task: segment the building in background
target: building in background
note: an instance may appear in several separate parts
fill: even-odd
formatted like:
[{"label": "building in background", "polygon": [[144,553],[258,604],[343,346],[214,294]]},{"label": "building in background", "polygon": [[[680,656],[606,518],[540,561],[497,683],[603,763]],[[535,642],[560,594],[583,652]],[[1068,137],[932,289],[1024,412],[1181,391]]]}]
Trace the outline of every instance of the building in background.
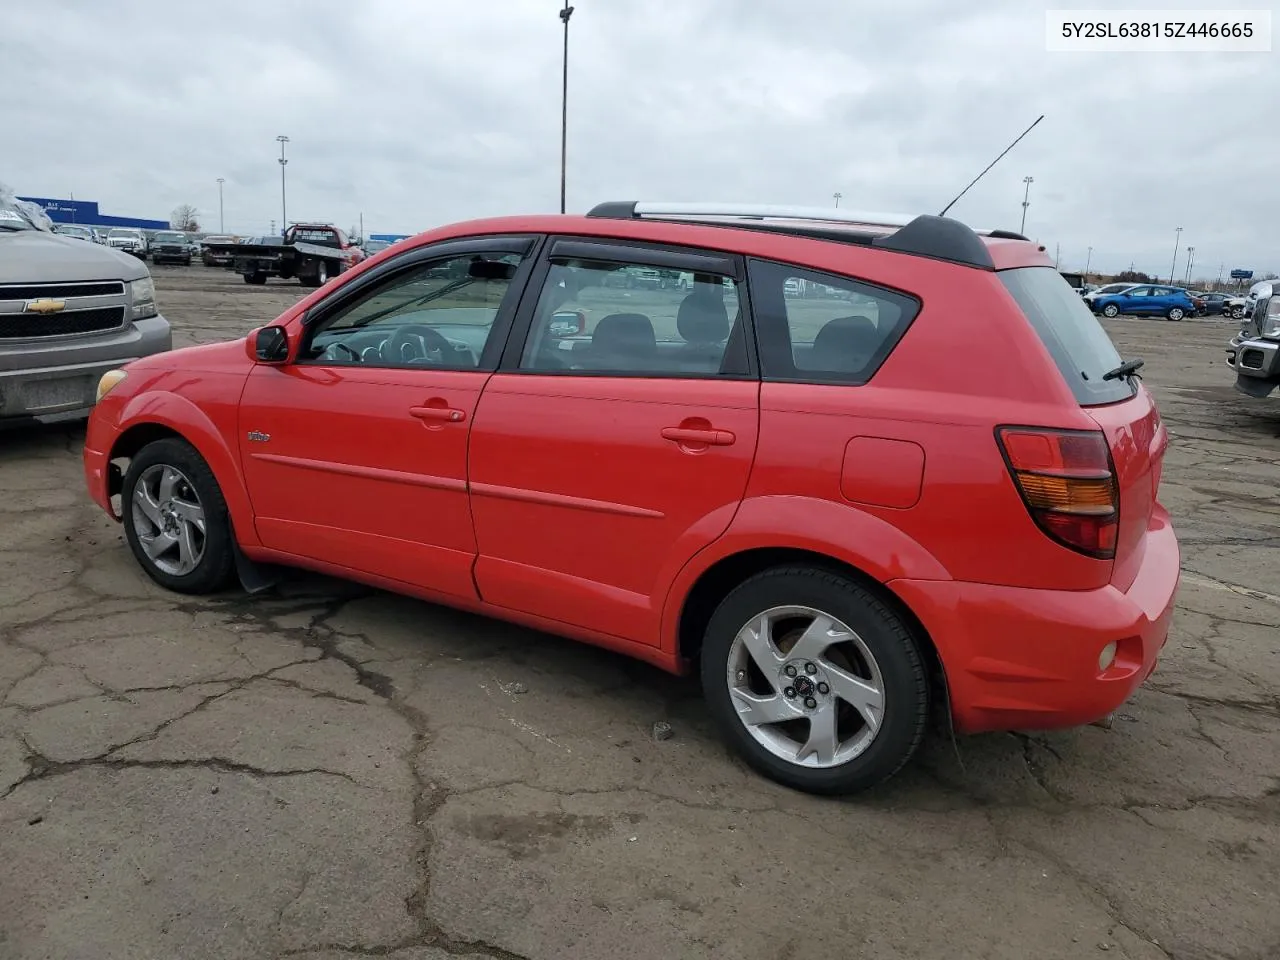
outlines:
[{"label": "building in background", "polygon": [[140,229],[146,231],[170,229],[169,221],[129,217],[113,216],[99,213],[98,202],[31,197],[22,196],[17,198],[40,206],[55,224],[76,224],[107,229],[118,227],[127,227]]}]

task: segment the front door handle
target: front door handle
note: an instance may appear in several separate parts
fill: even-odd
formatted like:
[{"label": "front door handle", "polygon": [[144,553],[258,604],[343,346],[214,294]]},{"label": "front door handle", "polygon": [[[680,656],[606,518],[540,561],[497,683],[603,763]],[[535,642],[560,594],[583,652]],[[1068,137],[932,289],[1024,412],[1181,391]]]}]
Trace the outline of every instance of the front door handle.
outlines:
[{"label": "front door handle", "polygon": [[732,445],[737,438],[731,431],[718,429],[705,429],[678,427],[669,427],[661,429],[661,435],[664,439],[681,444],[696,445],[725,446]]},{"label": "front door handle", "polygon": [[445,406],[414,406],[409,409],[410,415],[424,421],[438,421],[458,423],[463,422],[466,418],[466,413],[462,410]]}]

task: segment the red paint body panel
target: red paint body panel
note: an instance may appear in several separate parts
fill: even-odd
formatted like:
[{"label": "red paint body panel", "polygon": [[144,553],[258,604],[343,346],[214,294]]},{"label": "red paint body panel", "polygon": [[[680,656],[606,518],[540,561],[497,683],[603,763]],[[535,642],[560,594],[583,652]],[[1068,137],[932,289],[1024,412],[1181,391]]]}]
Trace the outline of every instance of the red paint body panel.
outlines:
[{"label": "red paint body panel", "polygon": [[[256,365],[244,341],[165,353],[137,362],[91,416],[84,454],[86,483],[94,500],[107,509],[107,465],[125,432],[140,424],[163,425],[189,439],[209,462],[227,500],[238,541],[250,558],[302,566],[570,636],[678,671],[681,612],[699,578],[719,562],[762,547],[804,550],[850,565],[886,588],[919,619],[940,654],[957,727],[966,731],[1073,725],[1107,714],[1149,674],[1166,636],[1178,579],[1179,549],[1156,490],[1168,436],[1145,389],[1120,404],[1082,408],[997,273],[873,248],[722,226],[551,216],[481,220],[432,230],[357,265],[282,314],[292,351],[285,366]],[[905,291],[921,301],[919,314],[869,383],[855,386],[750,380],[662,379],[296,365],[302,318],[310,308],[371,270],[428,244],[467,237],[543,233],[660,242],[788,262]],[[1093,559],[1049,539],[1035,524],[1014,485],[994,435],[1000,424],[1105,432],[1116,469],[1120,516],[1116,561]],[[987,240],[997,269],[1053,264],[1033,243]],[[1115,664],[1099,672],[1098,653],[1111,641],[1119,647]]]},{"label": "red paint body panel", "polygon": [[[887,584],[920,619],[935,641],[946,670],[955,724],[963,732],[1020,729],[1050,729],[1084,724],[1116,710],[1154,669],[1156,658],[1167,638],[1179,576],[1179,551],[1166,510],[1157,507],[1146,532],[1145,563],[1125,591],[1112,584],[1084,592],[1016,588],[963,582],[899,580]],[[1098,657],[1107,643],[1118,643],[1117,662],[1100,672]]]},{"label": "red paint body panel", "polygon": [[[479,557],[474,574],[482,596],[489,603],[552,618],[570,609],[583,627],[658,647],[660,612],[667,588],[662,572],[678,567],[723,532],[745,490],[755,450],[759,383],[752,381],[663,380],[495,374],[481,399],[471,435],[470,478]],[[663,430],[682,427],[728,431],[733,443],[713,446],[666,439]]]},{"label": "red paint body panel", "polygon": [[[238,440],[261,542],[266,547],[304,556],[341,558],[344,565],[453,596],[475,598],[471,570],[477,548],[466,487],[468,431],[487,373],[291,364],[283,367],[258,366],[249,377],[240,406]],[[423,407],[462,415],[461,421],[422,419]],[[271,437],[265,442],[250,439],[251,431]]]}]

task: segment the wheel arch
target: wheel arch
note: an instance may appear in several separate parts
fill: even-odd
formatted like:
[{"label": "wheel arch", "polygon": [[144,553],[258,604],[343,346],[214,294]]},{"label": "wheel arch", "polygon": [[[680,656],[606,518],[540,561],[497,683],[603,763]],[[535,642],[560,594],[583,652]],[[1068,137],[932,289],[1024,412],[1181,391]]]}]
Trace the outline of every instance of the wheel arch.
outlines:
[{"label": "wheel arch", "polygon": [[716,608],[728,593],[751,577],[772,568],[784,566],[810,566],[846,577],[873,594],[903,620],[926,661],[932,700],[949,724],[950,704],[945,668],[933,638],[909,606],[885,584],[848,561],[813,549],[793,547],[757,547],[731,553],[718,559],[700,573],[684,596],[679,612],[675,638],[677,661],[687,669],[696,669],[705,631]]},{"label": "wheel arch", "polygon": [[171,393],[145,393],[131,399],[120,415],[121,428],[110,449],[109,461],[132,458],[146,445],[159,439],[174,438],[190,443],[209,466],[226,502],[235,540],[241,544],[257,545],[252,510],[236,452],[230,448],[223,434],[203,410],[187,399]]}]

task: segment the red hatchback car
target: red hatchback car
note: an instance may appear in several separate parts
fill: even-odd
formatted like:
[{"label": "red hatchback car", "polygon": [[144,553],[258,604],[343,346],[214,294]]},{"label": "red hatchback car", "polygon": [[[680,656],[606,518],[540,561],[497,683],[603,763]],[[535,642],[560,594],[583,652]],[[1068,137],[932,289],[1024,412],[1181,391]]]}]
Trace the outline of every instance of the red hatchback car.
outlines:
[{"label": "red hatchback car", "polygon": [[1166,637],[1179,575],[1179,547],[1157,492],[1168,437],[1150,395],[1039,246],[1007,231],[978,232],[952,219],[690,204],[605,203],[586,216],[496,218],[439,228],[370,258],[240,341],[189,348],[142,359],[104,376],[83,452],[89,492],[123,527],[135,558],[160,585],[190,594],[266,583],[263,564],[305,567],[599,644],[676,672],[698,665],[709,708],[730,744],[764,775],[809,792],[855,792],[894,774],[917,749],[934,706],[961,732],[1076,726],[1108,715],[1150,674]]}]

